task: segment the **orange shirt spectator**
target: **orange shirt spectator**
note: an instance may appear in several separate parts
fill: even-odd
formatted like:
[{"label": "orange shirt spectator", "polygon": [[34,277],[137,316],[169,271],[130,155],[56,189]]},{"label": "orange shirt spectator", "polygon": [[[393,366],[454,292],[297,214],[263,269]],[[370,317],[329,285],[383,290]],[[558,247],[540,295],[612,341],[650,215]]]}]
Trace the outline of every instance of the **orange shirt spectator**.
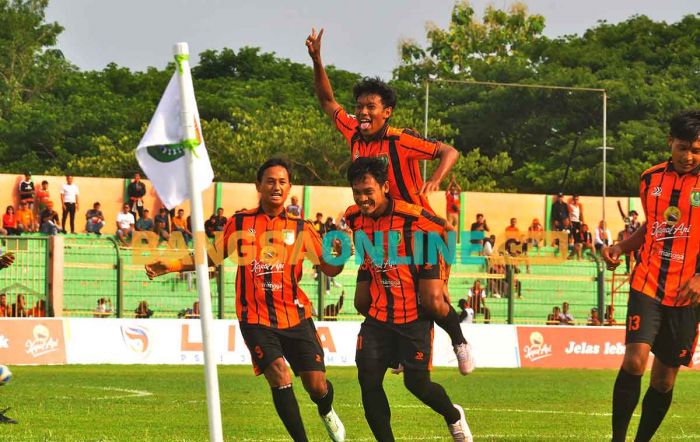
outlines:
[{"label": "orange shirt spectator", "polygon": [[41,184],[40,188],[36,190],[35,195],[38,203],[39,211],[40,212],[46,209],[48,201],[50,200],[49,185],[48,181],[44,180]]},{"label": "orange shirt spectator", "polygon": [[20,207],[15,214],[16,222],[21,225],[20,228],[25,232],[32,232],[36,231],[36,225],[33,211],[27,207],[27,203],[20,203]]},{"label": "orange shirt spectator", "polygon": [[517,226],[516,227],[517,222],[517,218],[511,218],[510,221],[510,225],[505,228],[505,232],[506,240],[513,239],[517,241],[519,241],[520,237],[520,232]]}]

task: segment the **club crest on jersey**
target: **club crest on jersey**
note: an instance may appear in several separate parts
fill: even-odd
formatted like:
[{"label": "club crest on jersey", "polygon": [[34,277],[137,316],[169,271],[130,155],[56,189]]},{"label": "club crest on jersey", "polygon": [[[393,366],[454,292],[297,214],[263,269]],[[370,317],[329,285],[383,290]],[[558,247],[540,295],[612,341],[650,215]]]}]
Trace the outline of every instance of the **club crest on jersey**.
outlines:
[{"label": "club crest on jersey", "polygon": [[681,212],[679,208],[674,206],[670,206],[664,211],[663,215],[666,222],[669,226],[673,226],[679,221],[681,216]]},{"label": "club crest on jersey", "polygon": [[691,193],[690,194],[690,202],[691,206],[696,207],[700,207],[700,189],[692,189]]},{"label": "club crest on jersey", "polygon": [[654,197],[658,197],[660,196],[662,192],[662,188],[659,186],[657,186],[653,188],[651,194]]},{"label": "club crest on jersey", "polygon": [[284,229],[286,230],[282,230],[283,237],[283,241],[286,245],[290,245],[294,244],[295,240],[295,232],[294,230]]}]

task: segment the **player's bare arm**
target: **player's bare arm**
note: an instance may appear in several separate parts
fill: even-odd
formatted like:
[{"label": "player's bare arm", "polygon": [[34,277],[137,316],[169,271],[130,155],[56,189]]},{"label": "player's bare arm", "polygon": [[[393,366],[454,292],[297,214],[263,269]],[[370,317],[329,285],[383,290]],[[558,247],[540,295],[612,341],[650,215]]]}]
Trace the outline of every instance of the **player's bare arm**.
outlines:
[{"label": "player's bare arm", "polygon": [[691,305],[696,306],[700,305],[700,273],[698,273],[684,283],[681,287],[678,293],[675,304],[678,305],[685,305],[687,301]]},{"label": "player's bare arm", "polygon": [[358,312],[364,316],[367,316],[370,306],[371,302],[370,287],[370,281],[358,281],[356,286],[356,290],[354,300],[354,304],[355,308]]},{"label": "player's bare arm", "polygon": [[429,179],[425,181],[420,191],[420,194],[425,194],[440,190],[440,184],[450,171],[457,160],[460,154],[455,148],[442,142],[439,146],[436,156],[439,160],[439,164]]},{"label": "player's bare arm", "polygon": [[340,106],[335,100],[332,88],[321,59],[321,44],[322,36],[324,32],[323,27],[317,34],[315,28],[312,28],[312,32],[307,38],[305,43],[307,47],[309,55],[313,61],[314,75],[314,86],[316,95],[323,110],[329,117],[333,117],[336,111]]},{"label": "player's bare arm", "polygon": [[601,255],[606,263],[608,270],[614,270],[621,262],[620,257],[625,254],[640,249],[644,243],[644,239],[646,232],[646,223],[645,223],[627,239],[609,247],[604,247],[601,252]]},{"label": "player's bare arm", "polygon": [[448,314],[449,308],[444,296],[444,283],[442,279],[420,279],[419,280],[419,291],[421,299],[420,304],[436,317],[440,318],[444,317]]}]

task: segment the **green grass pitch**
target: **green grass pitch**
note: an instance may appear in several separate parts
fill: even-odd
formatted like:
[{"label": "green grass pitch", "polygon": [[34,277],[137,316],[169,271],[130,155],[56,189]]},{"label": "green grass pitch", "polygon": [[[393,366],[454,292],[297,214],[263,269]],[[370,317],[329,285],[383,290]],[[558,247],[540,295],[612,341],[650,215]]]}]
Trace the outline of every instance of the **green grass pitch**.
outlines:
[{"label": "green grass pitch", "polygon": [[[13,367],[14,379],[0,390],[0,408],[13,407],[7,414],[18,420],[19,425],[0,425],[0,441],[208,441],[203,368],[199,366],[71,366],[25,367]],[[617,372],[610,370],[480,369],[466,377],[460,376],[455,369],[438,368],[433,371],[433,379],[445,386],[453,401],[463,406],[476,440],[545,441],[568,440],[574,441],[609,440],[610,407],[612,387]],[[226,441],[285,441],[289,439],[272,405],[270,392],[263,378],[255,378],[249,366],[221,366],[219,371],[224,431]],[[385,386],[392,408],[392,423],[397,440],[432,441],[450,440],[444,420],[410,395],[402,383],[402,377],[386,373]],[[682,371],[679,376],[671,409],[657,436],[657,440],[700,440],[700,426],[697,409],[700,402],[700,372]],[[329,367],[328,376],[335,385],[335,409],[347,427],[347,441],[370,441],[374,439],[365,421],[354,367]],[[310,441],[324,441],[328,439],[312,403],[297,379],[295,389]],[[628,436],[631,441],[638,419],[639,407]],[[648,373],[643,382],[642,395],[648,383]]]}]

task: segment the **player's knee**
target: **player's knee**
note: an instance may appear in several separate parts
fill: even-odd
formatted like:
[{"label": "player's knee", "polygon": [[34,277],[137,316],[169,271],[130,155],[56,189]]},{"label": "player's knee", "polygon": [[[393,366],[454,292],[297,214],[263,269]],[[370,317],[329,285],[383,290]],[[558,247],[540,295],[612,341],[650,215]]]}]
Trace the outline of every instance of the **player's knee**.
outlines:
[{"label": "player's knee", "polygon": [[423,396],[427,390],[430,383],[430,379],[429,372],[425,371],[405,370],[404,377],[404,384],[407,389],[414,395],[419,398]]},{"label": "player's knee", "polygon": [[661,393],[666,393],[672,390],[674,386],[675,382],[675,377],[662,377],[664,378],[652,379],[650,383],[652,388]]},{"label": "player's knee", "polygon": [[312,379],[303,381],[304,387],[307,392],[311,397],[318,398],[325,396],[328,390],[326,382],[325,377],[319,377]]},{"label": "player's knee", "polygon": [[633,375],[643,375],[646,368],[647,363],[647,359],[641,355],[625,355],[623,362],[623,367],[626,372]]},{"label": "player's knee", "polygon": [[264,374],[268,382],[271,387],[279,387],[279,386],[291,384],[291,379],[286,365],[282,357],[275,360],[265,369]]}]

